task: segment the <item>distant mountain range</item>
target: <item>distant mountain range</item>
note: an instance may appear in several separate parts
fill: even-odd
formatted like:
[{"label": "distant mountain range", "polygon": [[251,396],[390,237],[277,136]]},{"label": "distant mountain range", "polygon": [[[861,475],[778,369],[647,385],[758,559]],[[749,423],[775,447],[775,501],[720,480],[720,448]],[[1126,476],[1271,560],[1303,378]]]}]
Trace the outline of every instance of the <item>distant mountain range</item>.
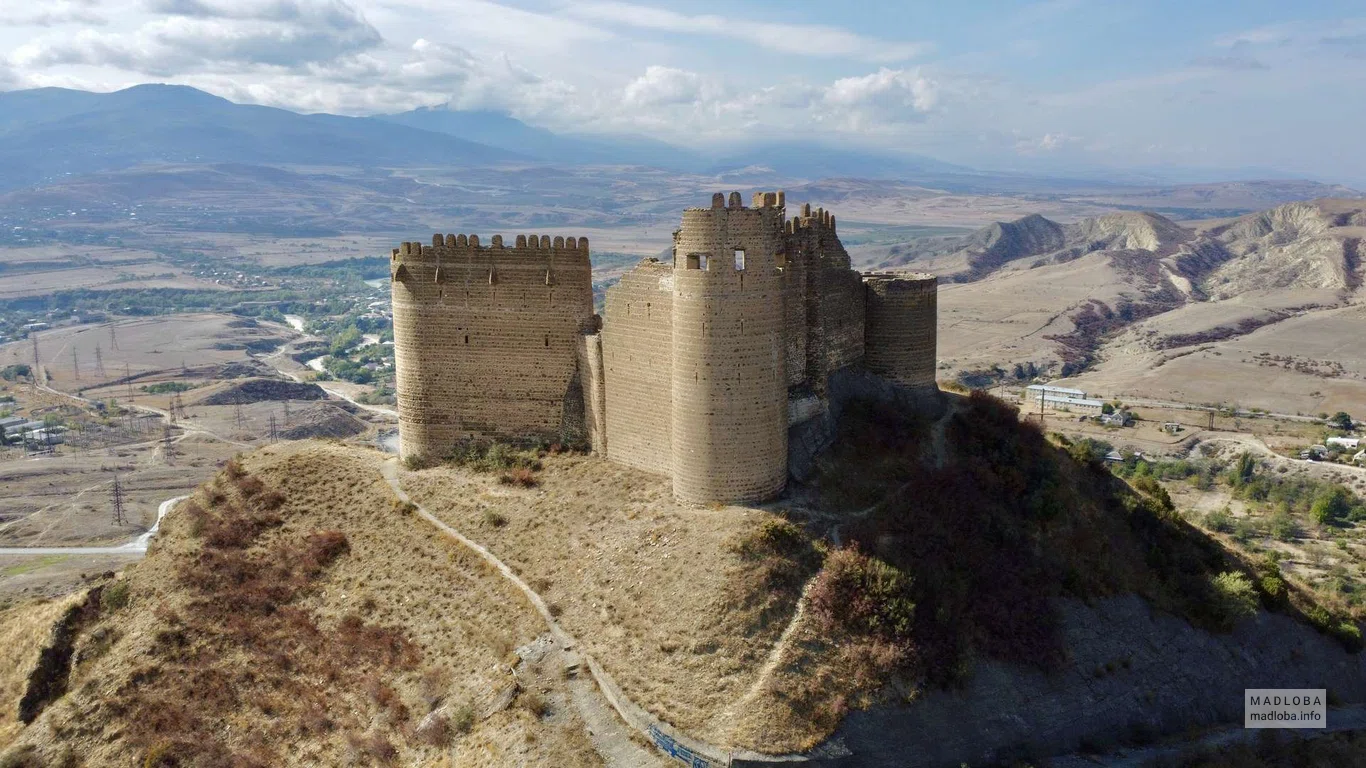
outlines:
[{"label": "distant mountain range", "polygon": [[[1075,178],[979,170],[905,152],[832,145],[803,140],[759,140],[742,136],[724,152],[706,154],[640,135],[590,136],[556,133],[495,112],[426,107],[398,114],[364,117],[298,113],[278,108],[240,104],[185,86],[147,84],[109,93],[48,88],[0,93],[0,191],[45,186],[93,173],[156,165],[309,166],[340,169],[465,168],[472,167],[516,169],[532,166],[633,166],[690,174],[740,188],[793,187],[824,178],[914,185],[925,192],[946,191],[957,194],[1046,196],[1078,193],[1109,195],[1111,204],[1119,208],[1212,209],[1211,202],[1188,185],[1161,190],[1104,177]],[[1242,197],[1255,198],[1255,207],[1308,197],[1355,195],[1354,190],[1311,182],[1277,182],[1262,190],[1247,182]],[[1251,198],[1228,208],[1231,213],[1254,208]]]},{"label": "distant mountain range", "polygon": [[112,93],[100,94],[56,88],[0,93],[0,172],[9,187],[24,186],[65,174],[76,175],[149,163],[217,163],[388,166],[492,164],[531,159],[517,153],[448,135],[375,120],[322,114],[305,115],[270,107],[242,105],[185,86],[143,85]]}]

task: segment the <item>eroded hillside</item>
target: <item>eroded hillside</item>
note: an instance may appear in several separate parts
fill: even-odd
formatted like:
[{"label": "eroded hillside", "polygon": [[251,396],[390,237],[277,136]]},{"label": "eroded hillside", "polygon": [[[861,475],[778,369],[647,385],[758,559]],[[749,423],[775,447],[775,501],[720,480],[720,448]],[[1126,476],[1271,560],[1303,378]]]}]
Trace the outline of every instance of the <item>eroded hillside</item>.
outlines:
[{"label": "eroded hillside", "polygon": [[513,650],[533,642],[545,628],[525,600],[477,558],[402,510],[377,470],[381,454],[333,445],[298,443],[257,452],[228,467],[164,520],[163,534],[147,558],[93,594],[94,614],[81,623],[72,643],[68,692],[48,705],[27,729],[4,728],[14,765],[234,765],[444,764],[453,741],[462,743],[455,765],[602,765],[570,700],[560,670],[521,662]]},{"label": "eroded hillside", "polygon": [[[1120,653],[1099,639],[1108,620],[1140,633],[1150,611],[1177,647],[1241,647],[1241,628],[1264,607],[1277,614],[1278,632],[1302,633],[1309,659],[1338,658],[1361,641],[1356,626],[1182,522],[1157,486],[1136,491],[1110,474],[1087,450],[1053,443],[1009,406],[981,394],[950,398],[943,416],[930,421],[870,404],[852,405],[815,483],[766,508],[686,506],[672,501],[666,480],[589,456],[498,447],[458,455],[439,467],[403,467],[373,451],[314,441],[269,447],[234,461],[165,519],[162,536],[145,560],[67,602],[27,607],[7,617],[6,636],[34,640],[47,634],[56,662],[13,656],[20,674],[0,680],[6,708],[22,697],[29,726],[0,720],[0,734],[18,765],[647,765],[655,759],[546,636],[548,617],[610,676],[633,705],[715,749],[776,754],[811,749],[838,732],[856,753],[886,750],[859,730],[887,718],[934,721],[982,697],[1022,707],[1023,684],[1002,695],[999,681],[1042,677],[1066,693],[1079,675],[1078,661]],[[540,615],[513,581],[416,513],[431,514],[486,548],[545,604]],[[925,753],[969,758],[981,743],[1009,746],[1012,731],[989,736],[967,726]],[[1146,648],[1136,670],[1185,662]],[[1202,707],[1189,691],[1173,688],[1162,707]],[[1133,693],[1123,717],[1155,711]],[[1076,726],[1098,734],[1114,725],[1101,717]],[[420,507],[398,501],[392,481]]]},{"label": "eroded hillside", "polygon": [[[1032,363],[1036,370],[1069,377],[1093,369],[1103,374],[1095,382],[1119,388],[1197,346],[1242,337],[1264,327],[1307,315],[1328,319],[1357,305],[1362,278],[1361,241],[1366,229],[1366,202],[1325,199],[1284,205],[1244,217],[1182,225],[1153,213],[1115,213],[1064,225],[1036,216],[994,225],[932,252],[914,251],[908,265],[949,271],[941,296],[941,368],[971,377],[1000,378],[990,370]],[[894,256],[882,266],[896,268],[903,260]]]}]

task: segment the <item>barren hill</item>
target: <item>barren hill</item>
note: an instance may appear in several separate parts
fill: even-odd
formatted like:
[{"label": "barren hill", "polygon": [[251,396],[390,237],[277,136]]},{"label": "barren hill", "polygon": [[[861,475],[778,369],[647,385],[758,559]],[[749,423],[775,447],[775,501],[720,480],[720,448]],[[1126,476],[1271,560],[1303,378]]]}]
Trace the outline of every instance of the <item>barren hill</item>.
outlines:
[{"label": "barren hill", "polygon": [[985,228],[964,239],[943,245],[937,253],[907,251],[911,259],[890,258],[885,267],[931,263],[954,271],[941,297],[942,355],[950,369],[973,371],[1028,362],[1055,375],[1074,375],[1102,361],[1124,358],[1113,367],[1136,373],[1151,367],[1157,356],[1138,360],[1132,356],[1238,337],[1300,314],[1347,308],[1357,303],[1362,277],[1360,242],[1366,231],[1366,202],[1352,198],[1291,203],[1256,214],[1183,226],[1155,213],[1113,213],[1064,225],[1033,216]]},{"label": "barren hill", "polygon": [[[169,515],[150,554],[115,580],[97,578],[87,594],[1,616],[0,636],[42,642],[51,652],[9,654],[0,692],[28,725],[0,719],[0,759],[11,765],[329,765],[648,766],[658,759],[612,712],[582,666],[556,649],[546,615],[610,676],[633,707],[721,750],[773,754],[809,748],[830,738],[859,765],[934,766],[1064,752],[1142,727],[1160,730],[1226,718],[1253,668],[1287,687],[1309,687],[1326,668],[1344,701],[1366,700],[1366,673],[1340,645],[1360,641],[1299,589],[1262,575],[1175,516],[1158,491],[1135,492],[1079,449],[1058,447],[1000,402],[978,395],[952,399],[938,424],[866,404],[852,405],[816,487],[770,508],[694,508],[673,503],[664,479],[583,455],[517,456],[502,448],[437,468],[402,470],[374,451],[310,442],[271,446],[237,460]],[[465,533],[507,566],[503,572],[431,525],[417,510]],[[502,479],[497,468],[514,459],[525,472]],[[390,480],[422,507],[398,502]],[[510,576],[537,594],[537,608]],[[1322,634],[1304,625],[1308,611]]]}]

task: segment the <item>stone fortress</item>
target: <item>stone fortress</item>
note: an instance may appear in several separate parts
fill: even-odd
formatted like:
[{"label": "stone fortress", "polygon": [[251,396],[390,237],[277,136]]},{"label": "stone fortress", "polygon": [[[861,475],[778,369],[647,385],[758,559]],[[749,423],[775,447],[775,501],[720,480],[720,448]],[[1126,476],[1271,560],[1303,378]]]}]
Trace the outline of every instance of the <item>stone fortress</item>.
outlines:
[{"label": "stone fortress", "polygon": [[787,218],[783,192],[757,192],[748,208],[736,193],[713,195],[711,208],[688,208],[674,237],[672,262],[645,259],[607,290],[603,317],[595,314],[588,239],[519,235],[511,246],[495,235],[487,246],[475,235],[435,235],[430,245],[407,241],[392,253],[391,268],[401,456],[441,458],[467,440],[526,440],[586,444],[610,460],[671,477],[675,498],[692,503],[765,501],[782,492],[789,477],[789,448],[829,423],[835,377],[879,377],[877,387],[894,390],[898,401],[936,400],[936,279],[929,275],[861,275],[852,269],[830,213],[804,205],[798,217]]}]

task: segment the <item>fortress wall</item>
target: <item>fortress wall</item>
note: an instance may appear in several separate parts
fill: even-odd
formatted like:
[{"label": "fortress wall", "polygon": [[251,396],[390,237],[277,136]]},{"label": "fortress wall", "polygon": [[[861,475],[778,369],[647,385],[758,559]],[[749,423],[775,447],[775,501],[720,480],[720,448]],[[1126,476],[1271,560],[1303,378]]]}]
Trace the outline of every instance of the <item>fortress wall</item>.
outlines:
[{"label": "fortress wall", "polygon": [[394,252],[391,263],[401,455],[445,456],[462,439],[485,438],[571,440],[583,437],[582,386],[578,376],[581,335],[594,317],[587,240],[541,237],[519,238],[516,247],[505,247],[498,236],[490,247],[481,247],[477,236],[437,235],[432,246],[408,242]]},{"label": "fortress wall", "polygon": [[603,376],[605,384],[605,427],[606,457],[643,470],[664,474],[671,473],[671,392],[673,299],[671,266],[657,261],[644,261],[623,276],[620,282],[607,290],[601,336]]},{"label": "fortress wall", "polygon": [[936,387],[937,280],[934,276],[922,274],[908,277],[868,276],[864,282],[867,300],[866,345],[864,363],[869,370],[905,386],[915,388],[932,388]]},{"label": "fortress wall", "polygon": [[859,275],[850,269],[850,258],[837,236],[834,216],[820,209],[813,211],[805,204],[799,217],[788,222],[788,250],[798,254],[805,265],[805,326],[806,345],[805,378],[818,391],[823,391],[830,372],[861,362],[864,354],[865,322],[864,290]]},{"label": "fortress wall", "polygon": [[[675,241],[672,396],[673,484],[675,497],[688,502],[749,502],[769,499],[783,490],[787,475],[787,432],[783,286],[775,255],[782,250],[783,211],[770,196],[758,208],[743,208],[736,192],[727,204],[718,194],[711,209],[689,209]],[[736,270],[734,250],[745,250],[744,270]],[[707,269],[692,257],[707,256]]]},{"label": "fortress wall", "polygon": [[585,416],[586,439],[593,452],[605,457],[608,453],[606,439],[607,435],[605,419],[607,414],[602,338],[600,331],[590,334],[584,334],[581,338],[578,367],[583,383],[583,397],[586,411]]}]

